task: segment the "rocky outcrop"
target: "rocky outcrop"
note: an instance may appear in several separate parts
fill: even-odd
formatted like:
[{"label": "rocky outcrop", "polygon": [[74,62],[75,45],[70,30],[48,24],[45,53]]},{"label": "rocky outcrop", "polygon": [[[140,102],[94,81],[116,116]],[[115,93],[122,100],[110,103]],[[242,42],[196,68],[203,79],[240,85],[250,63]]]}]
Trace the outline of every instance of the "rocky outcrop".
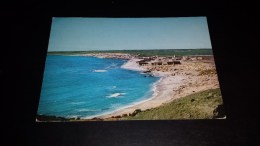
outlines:
[{"label": "rocky outcrop", "polygon": [[122,117],[127,117],[128,115],[127,114],[123,114]]},{"label": "rocky outcrop", "polygon": [[142,111],[140,110],[142,109],[137,109],[129,116],[134,116]]}]

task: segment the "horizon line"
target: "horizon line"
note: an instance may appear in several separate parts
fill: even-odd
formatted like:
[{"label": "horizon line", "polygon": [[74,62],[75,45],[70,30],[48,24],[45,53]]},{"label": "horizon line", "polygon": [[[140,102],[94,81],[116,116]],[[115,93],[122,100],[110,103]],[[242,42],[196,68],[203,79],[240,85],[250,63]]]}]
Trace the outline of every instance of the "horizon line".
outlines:
[{"label": "horizon line", "polygon": [[47,52],[70,52],[74,51],[72,52],[87,51],[142,51],[157,50],[185,50],[200,49],[208,49],[212,50],[212,48],[186,48],[184,49],[129,49],[115,50],[74,50],[68,51],[70,50],[58,51],[59,50],[55,51],[51,51],[47,50]]}]

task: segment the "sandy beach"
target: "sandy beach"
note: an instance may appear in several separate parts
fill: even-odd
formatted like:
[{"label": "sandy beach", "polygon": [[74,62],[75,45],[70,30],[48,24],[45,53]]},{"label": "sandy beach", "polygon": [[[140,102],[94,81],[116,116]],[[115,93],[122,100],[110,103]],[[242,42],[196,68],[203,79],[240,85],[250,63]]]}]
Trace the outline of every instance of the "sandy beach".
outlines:
[{"label": "sandy beach", "polygon": [[[122,66],[122,68],[133,70],[144,71],[151,71],[152,75],[159,76],[162,78],[156,82],[153,88],[154,93],[152,97],[147,100],[141,102],[116,111],[105,115],[95,117],[98,118],[104,119],[109,118],[113,116],[121,116],[124,114],[128,114],[133,112],[137,109],[141,109],[142,111],[148,109],[155,108],[163,104],[171,101],[175,99],[179,98],[198,92],[209,89],[214,89],[219,87],[219,84],[216,73],[214,73],[215,69],[214,60],[209,61],[205,62],[201,61],[183,61],[182,64],[176,65],[154,66],[141,66],[137,63],[138,59],[132,57],[127,63]],[[213,71],[206,74],[205,75],[201,74],[204,71]]]},{"label": "sandy beach", "polygon": [[[132,55],[124,53],[96,53],[92,54],[79,54],[74,56],[90,56],[100,58],[107,58],[128,60],[120,67],[124,69],[138,71],[142,74],[146,74],[149,76],[156,76],[161,78],[154,83],[151,89],[153,93],[151,97],[145,100],[123,107],[112,112],[103,113],[99,115],[96,115],[71,119],[67,119],[63,117],[48,116],[42,115],[38,115],[38,118],[43,121],[52,119],[52,121],[98,121],[102,120],[106,121],[117,120],[123,120],[127,117],[135,117],[136,112],[144,111],[149,109],[154,110],[161,109],[162,105],[171,102],[176,99],[184,97],[192,94],[211,89],[215,89],[219,88],[219,83],[216,70],[215,65],[214,59],[212,55],[199,56],[187,56],[177,57],[173,56],[163,57],[154,56],[146,57],[141,57],[137,55]],[[97,72],[103,72],[106,70],[94,70]]]}]

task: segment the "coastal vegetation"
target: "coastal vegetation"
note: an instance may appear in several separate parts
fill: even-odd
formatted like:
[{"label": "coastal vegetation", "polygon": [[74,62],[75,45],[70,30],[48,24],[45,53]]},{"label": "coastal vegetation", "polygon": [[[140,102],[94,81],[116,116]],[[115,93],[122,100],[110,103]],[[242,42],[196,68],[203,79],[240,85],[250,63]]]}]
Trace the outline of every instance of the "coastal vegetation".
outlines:
[{"label": "coastal vegetation", "polygon": [[210,119],[224,117],[223,103],[220,90],[219,88],[217,89],[211,89],[204,91],[196,93],[174,100],[159,107],[150,109],[143,111],[139,112],[133,116],[129,116],[121,119],[124,120],[160,120],[181,119]]},{"label": "coastal vegetation", "polygon": [[151,50],[108,50],[84,51],[60,51],[48,52],[49,55],[76,55],[83,54],[102,53],[126,53],[134,55],[138,55],[143,57],[152,56],[171,56],[176,55],[176,56],[195,55],[212,55],[212,49],[159,49],[153,49]]}]

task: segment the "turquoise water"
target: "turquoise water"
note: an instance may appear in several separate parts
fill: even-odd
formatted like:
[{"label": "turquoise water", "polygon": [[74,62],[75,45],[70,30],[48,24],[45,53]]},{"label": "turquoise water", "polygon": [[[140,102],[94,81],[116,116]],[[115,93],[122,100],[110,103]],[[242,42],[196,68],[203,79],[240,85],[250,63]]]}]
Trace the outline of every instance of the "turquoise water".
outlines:
[{"label": "turquoise water", "polygon": [[149,98],[153,94],[152,89],[153,84],[160,78],[156,77],[149,77],[141,72],[123,69],[121,67],[127,60],[113,59],[103,59],[94,57],[76,56],[47,55],[46,61],[43,81],[38,110],[38,114],[59,116],[68,118],[75,117],[86,118],[108,113],[124,107],[129,106],[141,101]]}]

